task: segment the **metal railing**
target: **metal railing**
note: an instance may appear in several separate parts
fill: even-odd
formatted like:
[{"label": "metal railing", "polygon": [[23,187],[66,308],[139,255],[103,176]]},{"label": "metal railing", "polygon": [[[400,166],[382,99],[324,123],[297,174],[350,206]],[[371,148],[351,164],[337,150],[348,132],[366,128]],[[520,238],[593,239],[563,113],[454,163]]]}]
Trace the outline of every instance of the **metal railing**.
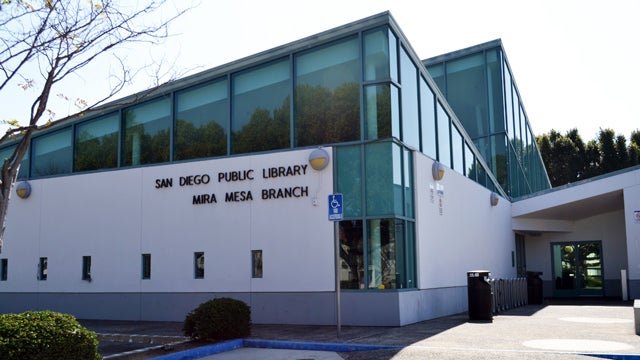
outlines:
[{"label": "metal railing", "polygon": [[528,299],[527,278],[497,279],[491,279],[491,278],[486,281],[491,285],[492,297],[492,310],[493,314],[508,310],[528,304]]}]

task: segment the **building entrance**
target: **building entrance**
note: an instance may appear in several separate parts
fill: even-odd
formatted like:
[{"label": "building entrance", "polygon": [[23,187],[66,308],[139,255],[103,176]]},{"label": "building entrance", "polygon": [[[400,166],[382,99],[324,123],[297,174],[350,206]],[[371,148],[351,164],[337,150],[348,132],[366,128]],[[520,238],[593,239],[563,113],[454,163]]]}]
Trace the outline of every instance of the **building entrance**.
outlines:
[{"label": "building entrance", "polygon": [[553,293],[554,297],[597,296],[603,296],[602,247],[600,240],[595,242],[574,242],[552,243]]}]

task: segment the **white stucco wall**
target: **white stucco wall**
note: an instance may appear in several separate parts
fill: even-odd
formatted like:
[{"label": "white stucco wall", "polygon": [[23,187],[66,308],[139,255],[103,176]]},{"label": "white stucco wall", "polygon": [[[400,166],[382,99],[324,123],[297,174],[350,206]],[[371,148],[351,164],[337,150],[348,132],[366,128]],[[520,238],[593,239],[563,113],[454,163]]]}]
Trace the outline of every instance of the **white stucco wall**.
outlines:
[{"label": "white stucco wall", "polygon": [[[13,196],[10,206],[4,249],[1,257],[9,259],[8,280],[2,283],[2,292],[192,292],[333,291],[335,287],[333,269],[333,224],[327,220],[327,197],[333,190],[331,165],[318,173],[308,165],[309,149],[282,153],[239,157],[156,166],[30,181],[32,188],[31,197],[25,200]],[[263,200],[261,189],[292,187],[307,187],[309,196]],[[263,168],[296,166],[306,166],[305,174],[263,178]],[[254,249],[263,251],[264,277],[256,280],[251,278],[251,253]],[[218,182],[218,172],[249,171],[254,179]],[[205,279],[194,279],[194,252],[205,252]],[[207,185],[180,186],[180,177],[208,174],[211,180]],[[141,253],[151,253],[152,279],[141,280]],[[225,192],[251,191],[253,201],[225,202]],[[81,281],[82,259],[85,254],[92,257],[92,282]],[[39,257],[48,257],[48,280],[39,282],[36,278]],[[193,195],[216,194],[217,203],[193,205]],[[156,179],[172,179],[172,187],[156,188]],[[317,206],[312,200],[317,197]]]},{"label": "white stucco wall", "polygon": [[527,271],[543,271],[542,280],[552,281],[551,243],[560,242],[601,241],[602,245],[604,279],[620,279],[620,270],[627,268],[627,257],[625,239],[625,227],[621,210],[608,213],[573,222],[573,232],[549,233],[544,233],[539,236],[526,236]]},{"label": "white stucco wall", "polygon": [[418,280],[420,289],[455,287],[467,285],[466,272],[473,270],[490,270],[493,278],[510,278],[516,276],[516,268],[512,266],[511,255],[515,248],[514,234],[511,229],[510,203],[502,197],[497,206],[490,206],[490,191],[451,169],[447,169],[443,179],[437,182],[433,180],[431,169],[433,161],[424,155],[416,154],[416,188],[417,216]]},{"label": "white stucco wall", "polygon": [[[624,191],[624,201],[625,205],[624,212],[624,220],[626,227],[627,242],[626,246],[628,261],[628,276],[630,280],[640,280],[640,219],[637,218],[638,214],[636,212],[640,211],[640,171],[638,171],[637,178],[638,185],[625,188]],[[636,289],[638,295],[640,293],[640,289]]]}]

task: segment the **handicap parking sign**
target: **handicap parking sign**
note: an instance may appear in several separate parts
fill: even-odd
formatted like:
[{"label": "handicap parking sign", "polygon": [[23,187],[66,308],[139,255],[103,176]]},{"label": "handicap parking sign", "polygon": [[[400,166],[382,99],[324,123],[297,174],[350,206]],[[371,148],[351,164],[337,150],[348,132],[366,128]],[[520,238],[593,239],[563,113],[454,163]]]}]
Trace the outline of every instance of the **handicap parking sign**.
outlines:
[{"label": "handicap parking sign", "polygon": [[328,196],[328,217],[329,221],[338,221],[343,220],[343,194],[332,194]]}]

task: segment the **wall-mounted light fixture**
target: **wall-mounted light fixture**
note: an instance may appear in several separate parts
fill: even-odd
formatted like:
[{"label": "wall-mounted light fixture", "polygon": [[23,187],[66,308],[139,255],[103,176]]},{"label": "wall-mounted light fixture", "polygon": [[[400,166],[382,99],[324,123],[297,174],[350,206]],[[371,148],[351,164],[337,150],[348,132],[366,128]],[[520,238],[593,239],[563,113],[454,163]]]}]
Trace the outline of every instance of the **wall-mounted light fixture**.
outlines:
[{"label": "wall-mounted light fixture", "polygon": [[29,197],[31,192],[31,187],[29,183],[25,181],[21,182],[16,185],[16,193],[20,198],[25,199]]},{"label": "wall-mounted light fixture", "polygon": [[499,203],[499,199],[500,199],[497,193],[493,192],[492,192],[490,196],[490,200],[491,206],[495,206]]},{"label": "wall-mounted light fixture", "polygon": [[437,161],[434,161],[433,165],[432,166],[432,175],[433,179],[437,181],[442,180],[443,177],[445,172],[445,168],[444,165]]},{"label": "wall-mounted light fixture", "polygon": [[310,153],[308,160],[312,168],[319,171],[325,168],[329,163],[329,155],[327,151],[322,148],[317,148]]}]

